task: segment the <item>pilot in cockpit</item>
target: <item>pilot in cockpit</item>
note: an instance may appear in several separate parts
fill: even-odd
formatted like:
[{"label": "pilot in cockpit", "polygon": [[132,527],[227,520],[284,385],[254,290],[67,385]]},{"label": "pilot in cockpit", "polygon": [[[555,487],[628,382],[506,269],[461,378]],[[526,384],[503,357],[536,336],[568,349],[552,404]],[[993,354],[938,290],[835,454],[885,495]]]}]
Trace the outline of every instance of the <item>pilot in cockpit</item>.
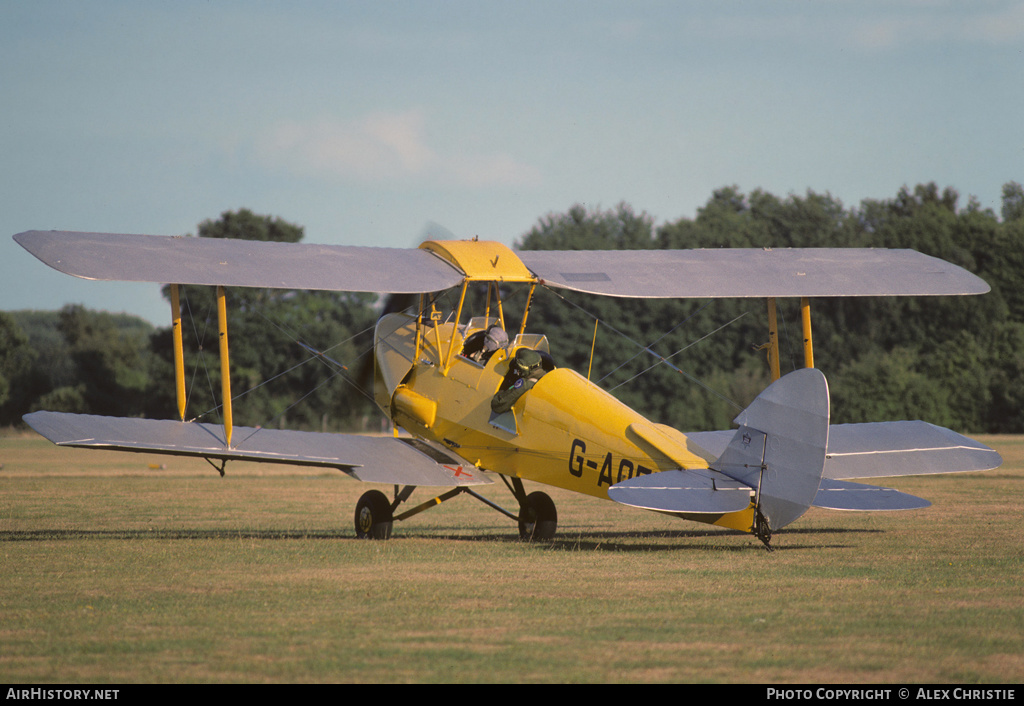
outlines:
[{"label": "pilot in cockpit", "polygon": [[469,336],[466,340],[463,348],[462,355],[478,363],[485,364],[497,350],[506,348],[509,342],[508,335],[500,325],[494,324],[485,331],[479,331]]},{"label": "pilot in cockpit", "polygon": [[519,348],[509,366],[509,370],[491,401],[492,412],[499,414],[509,411],[519,398],[533,387],[536,383],[547,371],[543,355],[535,350],[527,348]]}]

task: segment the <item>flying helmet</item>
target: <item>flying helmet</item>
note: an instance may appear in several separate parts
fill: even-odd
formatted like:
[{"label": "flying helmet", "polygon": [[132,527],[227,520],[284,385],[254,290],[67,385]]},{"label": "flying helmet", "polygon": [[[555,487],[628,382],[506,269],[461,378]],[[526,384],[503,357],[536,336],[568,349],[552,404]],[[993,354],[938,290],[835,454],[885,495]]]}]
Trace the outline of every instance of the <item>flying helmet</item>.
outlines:
[{"label": "flying helmet", "polygon": [[527,348],[521,348],[515,352],[515,356],[512,362],[512,366],[520,376],[525,376],[537,368],[541,367],[542,361],[542,357],[537,351]]},{"label": "flying helmet", "polygon": [[483,346],[483,350],[487,353],[492,353],[500,348],[506,348],[509,341],[508,336],[504,329],[497,325],[493,325],[486,332]]}]

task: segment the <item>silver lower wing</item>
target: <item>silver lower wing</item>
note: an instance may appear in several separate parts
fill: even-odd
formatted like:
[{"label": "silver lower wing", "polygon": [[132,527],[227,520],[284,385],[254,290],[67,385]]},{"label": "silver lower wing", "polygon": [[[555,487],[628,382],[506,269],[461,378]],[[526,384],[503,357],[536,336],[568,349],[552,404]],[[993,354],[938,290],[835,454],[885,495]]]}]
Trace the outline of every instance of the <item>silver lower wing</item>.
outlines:
[{"label": "silver lower wing", "polygon": [[306,432],[245,427],[234,427],[231,448],[225,446],[223,428],[212,424],[131,418],[122,418],[49,412],[35,412],[24,417],[25,421],[44,437],[61,446],[202,457],[208,459],[245,461],[336,468],[361,481],[401,485],[450,487],[489,484],[493,482],[482,471],[447,453],[414,439]]},{"label": "silver lower wing", "polygon": [[902,421],[840,425],[832,427],[824,477],[830,479],[868,478],[992,470],[1002,464],[1002,458],[998,453],[981,443],[945,428],[920,421]]},{"label": "silver lower wing", "polygon": [[[994,469],[1003,462],[998,453],[981,443],[950,430],[921,421],[886,422],[831,425],[829,429],[828,446],[823,478],[835,480],[981,471]],[[687,432],[686,437],[715,456],[720,456],[734,436],[735,431]]]}]

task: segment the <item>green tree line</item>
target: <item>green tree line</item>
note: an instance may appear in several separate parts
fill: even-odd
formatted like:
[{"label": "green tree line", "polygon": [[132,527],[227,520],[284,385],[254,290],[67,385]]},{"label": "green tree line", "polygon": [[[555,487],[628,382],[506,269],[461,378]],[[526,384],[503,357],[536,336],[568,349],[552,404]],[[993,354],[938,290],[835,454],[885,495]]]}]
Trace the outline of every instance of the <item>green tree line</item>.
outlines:
[{"label": "green tree line", "polygon": [[[934,183],[902,188],[893,199],[864,201],[850,209],[829,194],[776,196],[758,189],[745,194],[736,187],[718,188],[693,217],[660,224],[624,203],[608,210],[575,205],[564,213],[547,214],[515,242],[519,249],[663,249],[737,247],[868,247],[909,248],[953,262],[983,277],[993,291],[974,297],[812,299],[815,363],[829,379],[834,423],[918,418],[966,432],[1024,432],[1024,260],[1024,188],[1012,181],[1004,186],[999,214]],[[721,429],[770,382],[763,345],[768,338],[765,302],[746,300],[633,300],[592,297],[539,288],[530,312],[529,330],[547,334],[558,364],[575,368],[650,418],[686,430]],[[344,292],[310,292],[233,288],[227,291],[235,424],[328,430],[380,429],[381,417],[372,404],[372,325],[383,310],[403,307],[407,302]],[[69,306],[59,312],[0,312],[0,424],[17,424],[22,414],[36,409],[163,418],[176,416],[170,328],[155,328],[140,319]],[[183,293],[188,418],[219,421],[220,378],[215,295],[209,287],[185,287]],[[199,224],[197,236],[299,242],[303,228],[242,209]],[[778,300],[783,372],[802,366],[802,337],[798,301]]]},{"label": "green tree line", "polygon": [[[1000,217],[971,198],[963,207],[955,190],[930,184],[901,189],[894,199],[865,201],[851,209],[830,195],[811,192],[781,198],[758,189],[746,195],[734,186],[717,190],[695,216],[656,226],[651,218],[623,203],[608,211],[575,206],[566,213],[546,215],[518,244],[523,249],[620,249],[840,247],[908,248],[953,262],[983,277],[993,289],[987,295],[964,297],[862,298],[811,300],[815,362],[829,380],[834,423],[920,418],[962,431],[1017,432],[1024,430],[1024,347],[1024,189],[1013,181],[1004,186]],[[575,315],[582,309],[600,321],[592,378],[650,417],[685,430],[722,428],[770,382],[765,353],[757,349],[768,340],[766,303],[748,300],[689,301],[600,299],[548,292],[547,300],[531,314],[531,328],[559,331],[558,346],[566,364],[585,371],[589,365],[594,319]],[[803,366],[799,301],[779,300],[782,372]],[[637,345],[649,346],[672,363],[647,370],[655,360]]]}]

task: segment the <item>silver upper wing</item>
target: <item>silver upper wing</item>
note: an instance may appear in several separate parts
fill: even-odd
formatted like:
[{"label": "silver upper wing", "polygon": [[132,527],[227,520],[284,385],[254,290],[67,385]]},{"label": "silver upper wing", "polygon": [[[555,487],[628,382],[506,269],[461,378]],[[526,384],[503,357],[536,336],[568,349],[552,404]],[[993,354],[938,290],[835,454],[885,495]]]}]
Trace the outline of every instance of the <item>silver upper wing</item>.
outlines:
[{"label": "silver upper wing", "polygon": [[425,250],[270,242],[230,239],[55,231],[27,231],[14,236],[15,240],[47,265],[67,274],[87,279],[205,285],[367,292],[412,293],[440,291],[461,284],[463,276],[456,268]]},{"label": "silver upper wing", "polygon": [[[516,254],[538,279],[551,286],[606,296],[646,298],[827,297],[957,295],[981,294],[990,290],[983,280],[954,264],[910,250],[813,248],[809,249],[739,249],[596,251],[521,251]],[[54,231],[28,231],[15,236],[15,240],[43,262],[64,273],[88,279],[295,289],[404,293],[436,292],[461,284],[464,273],[427,250],[268,242],[227,239]]]},{"label": "silver upper wing", "polygon": [[863,296],[903,296],[983,294],[991,289],[982,279],[951,263],[910,250],[842,248],[780,249],[724,249],[605,251],[521,251],[517,253],[526,266],[548,285],[598,295],[639,298],[847,297]]}]

